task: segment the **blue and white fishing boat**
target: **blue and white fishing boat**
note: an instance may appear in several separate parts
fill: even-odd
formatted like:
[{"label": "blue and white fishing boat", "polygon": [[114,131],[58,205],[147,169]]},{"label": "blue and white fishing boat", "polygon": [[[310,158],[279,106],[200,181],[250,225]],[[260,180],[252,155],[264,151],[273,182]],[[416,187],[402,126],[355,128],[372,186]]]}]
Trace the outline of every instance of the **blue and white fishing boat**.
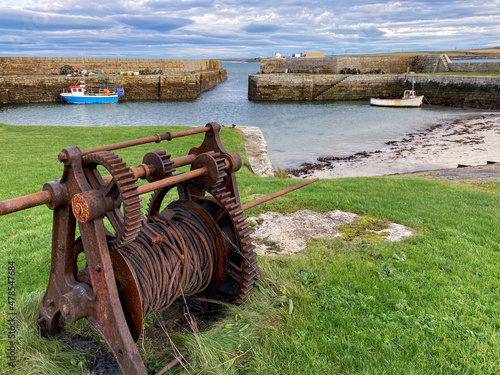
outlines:
[{"label": "blue and white fishing boat", "polygon": [[77,86],[70,86],[70,92],[68,93],[64,92],[60,94],[63,100],[68,103],[73,104],[82,104],[105,103],[111,103],[118,102],[118,97],[124,94],[123,88],[107,88],[91,89],[87,87],[83,81]]}]

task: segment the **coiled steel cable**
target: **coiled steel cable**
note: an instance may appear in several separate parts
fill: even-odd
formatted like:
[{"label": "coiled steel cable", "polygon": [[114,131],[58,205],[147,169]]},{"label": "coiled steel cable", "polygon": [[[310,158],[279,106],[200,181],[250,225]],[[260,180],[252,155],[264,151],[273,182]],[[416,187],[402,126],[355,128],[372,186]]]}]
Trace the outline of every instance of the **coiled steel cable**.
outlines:
[{"label": "coiled steel cable", "polygon": [[143,316],[147,316],[154,312],[160,311],[170,306],[179,295],[189,296],[204,290],[210,282],[213,272],[216,255],[216,247],[210,232],[202,219],[188,210],[173,207],[175,214],[168,223],[153,222],[145,225],[134,242],[118,249],[128,263],[137,281],[142,300]]}]

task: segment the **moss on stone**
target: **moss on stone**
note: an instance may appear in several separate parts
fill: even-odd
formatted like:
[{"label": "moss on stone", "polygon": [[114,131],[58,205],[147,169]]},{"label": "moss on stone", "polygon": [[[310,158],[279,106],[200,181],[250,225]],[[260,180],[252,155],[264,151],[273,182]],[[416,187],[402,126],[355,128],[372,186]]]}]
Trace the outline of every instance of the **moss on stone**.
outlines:
[{"label": "moss on stone", "polygon": [[380,219],[373,218],[369,216],[358,216],[351,222],[343,225],[338,228],[339,231],[343,233],[341,239],[350,241],[359,240],[364,241],[380,239],[386,237],[390,234],[386,231],[380,232],[383,230],[388,228],[388,224],[384,221]]}]

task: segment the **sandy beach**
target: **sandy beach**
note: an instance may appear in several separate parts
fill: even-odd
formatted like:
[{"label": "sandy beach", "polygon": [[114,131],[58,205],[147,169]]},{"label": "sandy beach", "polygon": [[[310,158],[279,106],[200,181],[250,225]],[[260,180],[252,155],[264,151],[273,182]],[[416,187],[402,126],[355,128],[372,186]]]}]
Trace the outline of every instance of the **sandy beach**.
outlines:
[{"label": "sandy beach", "polygon": [[487,113],[477,118],[455,120],[449,123],[435,125],[422,132],[408,134],[404,139],[387,142],[387,148],[373,152],[364,152],[345,158],[326,157],[320,158],[316,164],[307,164],[294,171],[294,175],[302,177],[336,178],[343,177],[376,176],[392,174],[455,168],[459,165],[484,165],[489,161],[500,162],[500,113]]}]

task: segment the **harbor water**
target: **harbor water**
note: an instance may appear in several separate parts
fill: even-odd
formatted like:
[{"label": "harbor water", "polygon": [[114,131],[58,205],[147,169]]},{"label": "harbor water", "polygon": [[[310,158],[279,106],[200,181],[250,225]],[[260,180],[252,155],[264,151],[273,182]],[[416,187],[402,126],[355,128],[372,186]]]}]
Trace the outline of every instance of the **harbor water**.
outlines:
[{"label": "harbor water", "polygon": [[0,107],[0,123],[19,125],[109,126],[183,125],[190,126],[201,126],[213,121],[226,125],[258,126],[262,131],[267,142],[269,154],[273,167],[294,168],[305,162],[314,162],[319,156],[347,156],[363,151],[372,151],[387,148],[386,142],[403,139],[406,134],[423,130],[435,124],[442,124],[460,117],[477,116],[481,111],[438,106],[424,105],[419,108],[387,108],[370,106],[368,101],[358,102],[254,102],[247,99],[248,75],[259,72],[259,63],[222,62],[228,73],[228,79],[211,90],[202,94],[195,100],[169,101],[138,101],[110,104],[76,105],[56,103],[21,105]]}]

